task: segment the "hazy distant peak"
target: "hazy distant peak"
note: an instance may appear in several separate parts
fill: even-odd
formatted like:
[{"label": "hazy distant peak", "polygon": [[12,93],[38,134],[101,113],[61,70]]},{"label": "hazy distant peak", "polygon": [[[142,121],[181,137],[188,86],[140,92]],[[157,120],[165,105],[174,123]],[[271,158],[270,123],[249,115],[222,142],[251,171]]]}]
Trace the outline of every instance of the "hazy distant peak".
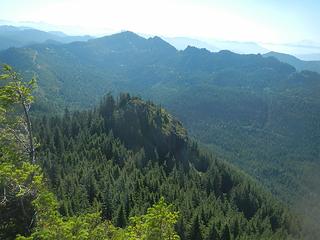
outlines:
[{"label": "hazy distant peak", "polygon": [[271,51],[263,55],[269,56],[267,55],[273,55],[271,56],[278,55],[285,56],[289,57],[293,59],[297,59],[300,60],[300,59],[292,55],[284,53],[273,51]]},{"label": "hazy distant peak", "polygon": [[225,50],[221,50],[217,53],[221,54],[226,55],[235,55],[235,53],[229,50],[227,50],[223,49]]},{"label": "hazy distant peak", "polygon": [[320,53],[313,53],[309,54],[299,54],[295,56],[297,56],[301,59],[305,61],[320,61]]},{"label": "hazy distant peak", "polygon": [[43,43],[58,44],[58,42],[64,43],[68,43],[78,41],[86,41],[92,37],[88,36],[71,36],[67,35],[62,32],[48,32],[29,27],[23,27],[25,26],[20,27],[7,25],[0,25],[0,50],[7,49],[11,47],[21,47],[26,46],[32,44]]},{"label": "hazy distant peak", "polygon": [[308,61],[302,60],[294,56],[287,54],[277,52],[271,51],[273,52],[269,52],[263,55],[265,57],[273,57],[282,62],[287,63],[295,67],[298,71],[307,70],[312,71],[320,73],[320,61]]},{"label": "hazy distant peak", "polygon": [[60,37],[67,37],[68,35],[63,32],[59,31],[50,31],[47,33],[50,33]]},{"label": "hazy distant peak", "polygon": [[147,51],[151,50],[160,51],[164,54],[177,51],[172,45],[165,41],[161,38],[157,36],[151,37],[147,39],[133,32],[129,31],[124,31],[111,35],[100,38],[89,40],[93,44],[97,44],[102,47],[105,47],[111,50],[117,51],[136,50],[140,50]]},{"label": "hazy distant peak", "polygon": [[116,37],[129,38],[142,39],[146,39],[137,34],[131,31],[121,31],[123,32],[116,33],[112,35],[109,36],[113,37],[111,36]]},{"label": "hazy distant peak", "polygon": [[180,50],[184,50],[189,46],[191,46],[199,48],[205,48],[209,50],[210,51],[216,51],[220,50],[216,47],[206,42],[196,39],[185,37],[174,37],[172,38],[168,37],[164,37],[165,41],[169,42],[169,43],[177,49]]},{"label": "hazy distant peak", "polygon": [[193,46],[188,45],[184,51],[185,52],[205,52],[210,53],[210,51],[208,49],[204,48],[200,48]]},{"label": "hazy distant peak", "polygon": [[299,64],[303,61],[298,58],[292,55],[287,54],[283,53],[275,52],[276,51],[271,51],[262,55],[265,57],[273,57],[277,59],[282,62],[288,63],[294,66],[297,64]]},{"label": "hazy distant peak", "polygon": [[116,46],[120,49],[122,45],[122,47],[127,47],[130,45],[134,45],[136,46],[146,42],[147,40],[139,35],[129,31],[125,31],[117,33],[110,35],[104,36],[99,38],[93,39],[90,40],[91,43],[96,43],[105,45]]},{"label": "hazy distant peak", "polygon": [[163,42],[168,43],[162,39],[162,38],[158,36],[155,36],[153,37],[148,38],[149,41],[159,42]]},{"label": "hazy distant peak", "polygon": [[157,46],[162,48],[165,49],[177,51],[177,49],[169,43],[161,38],[162,37],[155,36],[153,37],[148,38],[148,42],[154,45],[158,45]]},{"label": "hazy distant peak", "polygon": [[12,27],[14,26],[5,25],[1,25],[0,27],[0,31],[16,31],[20,28]]}]

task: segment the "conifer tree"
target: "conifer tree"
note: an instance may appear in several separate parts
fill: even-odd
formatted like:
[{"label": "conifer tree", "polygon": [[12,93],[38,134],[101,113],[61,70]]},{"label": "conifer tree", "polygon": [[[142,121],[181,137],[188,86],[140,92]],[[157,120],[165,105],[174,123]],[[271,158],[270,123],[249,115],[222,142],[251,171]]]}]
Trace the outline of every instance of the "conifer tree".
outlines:
[{"label": "conifer tree", "polygon": [[221,240],[231,240],[231,235],[230,230],[228,224],[225,224],[223,231],[222,230]]},{"label": "conifer tree", "polygon": [[194,217],[192,225],[190,230],[189,239],[192,240],[203,240],[201,231],[200,227],[199,218],[197,215],[196,217]]},{"label": "conifer tree", "polygon": [[126,218],[124,210],[123,205],[121,204],[118,210],[115,221],[115,225],[118,227],[122,228],[126,226]]},{"label": "conifer tree", "polygon": [[207,238],[207,240],[220,240],[220,236],[217,230],[216,229],[215,225],[213,224],[212,224],[209,234]]}]

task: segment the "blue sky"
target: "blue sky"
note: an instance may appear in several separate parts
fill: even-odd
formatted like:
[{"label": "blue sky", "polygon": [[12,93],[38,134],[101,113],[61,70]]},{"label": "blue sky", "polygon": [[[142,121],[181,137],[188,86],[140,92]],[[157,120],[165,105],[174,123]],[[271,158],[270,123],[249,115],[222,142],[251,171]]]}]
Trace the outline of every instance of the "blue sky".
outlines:
[{"label": "blue sky", "polygon": [[197,38],[210,38],[241,41],[252,41],[270,43],[288,43],[306,41],[320,42],[320,32],[318,24],[320,20],[320,1],[315,0],[196,0],[67,0],[1,0],[0,19],[18,22],[24,21],[41,22],[66,29],[73,33],[103,34],[123,30],[129,30],[141,33],[171,36],[185,36]]}]

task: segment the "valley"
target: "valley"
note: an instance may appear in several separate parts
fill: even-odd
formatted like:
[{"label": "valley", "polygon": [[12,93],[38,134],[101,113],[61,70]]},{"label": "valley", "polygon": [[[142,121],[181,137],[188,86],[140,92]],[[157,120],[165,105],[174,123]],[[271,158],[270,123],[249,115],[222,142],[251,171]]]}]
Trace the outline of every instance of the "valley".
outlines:
[{"label": "valley", "polygon": [[[180,51],[159,37],[144,38],[131,31],[124,31],[113,35],[76,41],[31,43],[24,46],[11,47],[0,51],[0,63],[10,64],[25,79],[37,78],[37,86],[34,91],[35,101],[31,108],[35,137],[39,143],[37,155],[49,188],[57,198],[59,215],[68,218],[101,209],[101,220],[109,221],[121,230],[128,226],[131,217],[142,215],[162,197],[174,206],[179,213],[174,229],[181,239],[212,239],[212,234],[220,237],[216,239],[283,239],[315,239],[318,233],[320,192],[318,187],[320,164],[320,96],[320,75],[317,68],[317,62],[306,62],[276,53],[258,54],[239,54],[226,50],[215,52],[190,46]],[[5,240],[18,233],[27,234],[14,226],[24,226],[26,218],[17,220],[9,235],[0,235]],[[1,210],[4,217],[10,214],[16,205]],[[9,226],[10,222],[3,218],[4,225]],[[34,212],[28,199],[29,212]]]}]

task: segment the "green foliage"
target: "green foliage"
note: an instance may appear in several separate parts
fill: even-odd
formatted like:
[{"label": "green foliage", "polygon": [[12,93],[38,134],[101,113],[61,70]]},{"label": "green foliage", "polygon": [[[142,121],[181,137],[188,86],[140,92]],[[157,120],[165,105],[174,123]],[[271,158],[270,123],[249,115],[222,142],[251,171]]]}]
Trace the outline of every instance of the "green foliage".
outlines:
[{"label": "green foliage", "polygon": [[[26,85],[9,65],[4,65],[3,72],[0,76],[0,80],[8,80],[8,82],[0,87],[1,111],[0,125],[2,134],[0,138],[0,186],[3,191],[0,204],[0,239],[14,239],[18,233],[17,240],[44,239],[49,240],[59,239],[64,240],[79,239],[113,239],[117,240],[126,239],[136,239],[135,229],[139,228],[147,238],[160,235],[162,239],[179,239],[174,231],[174,226],[177,216],[175,212],[170,212],[169,206],[165,204],[163,199],[153,207],[149,209],[147,215],[131,219],[134,225],[127,230],[117,229],[110,223],[102,220],[99,212],[90,213],[64,218],[58,211],[59,204],[53,194],[47,190],[42,174],[42,170],[36,163],[34,153],[32,131],[28,113],[33,99],[32,92],[34,81],[33,79]],[[61,140],[62,136],[58,129],[54,143],[57,147],[58,151],[63,152]],[[94,180],[89,184],[92,189],[92,195],[95,195],[95,185]],[[125,221],[124,211],[121,205],[121,220]],[[155,221],[160,222],[160,228],[155,228]],[[21,105],[23,109],[22,114],[17,107]],[[25,132],[21,131],[21,126],[24,126]],[[23,141],[25,136],[29,141]]]},{"label": "green foliage", "polygon": [[[207,240],[220,240],[220,238],[219,234],[216,229],[215,225],[213,224],[211,227],[210,231],[208,235]],[[235,237],[237,237],[236,235]]]},{"label": "green foliage", "polygon": [[[45,111],[49,113],[62,110],[65,106],[78,109],[92,107],[108,90],[116,94],[126,90],[162,104],[184,123],[190,133],[216,153],[235,164],[260,181],[275,194],[291,204],[302,202],[317,202],[320,195],[317,185],[319,166],[319,95],[320,85],[319,74],[308,72],[296,72],[294,68],[273,58],[266,58],[260,55],[241,55],[226,51],[214,53],[201,49],[189,47],[183,51],[178,51],[159,38],[145,39],[129,32],[122,33],[85,42],[58,45],[49,43],[34,45],[27,48],[12,48],[0,53],[0,61],[11,63],[21,70],[27,78],[34,73],[41,79],[37,95],[38,101],[34,108],[35,112]],[[297,205],[296,210],[305,209]],[[309,206],[313,204],[302,204]]]},{"label": "green foliage", "polygon": [[194,219],[190,230],[189,239],[194,240],[201,240],[203,239],[200,227],[199,219],[197,215]]},{"label": "green foliage", "polygon": [[30,231],[34,212],[31,202],[35,197],[38,191],[43,185],[43,178],[41,169],[32,162],[33,150],[32,143],[30,146],[30,139],[32,139],[32,135],[29,130],[28,111],[31,105],[33,98],[31,94],[35,84],[34,78],[28,82],[23,82],[18,74],[12,70],[10,66],[4,65],[1,71],[0,78],[1,79],[0,92],[0,180],[1,197],[0,204],[0,238],[6,239],[13,236],[18,232],[26,233]]},{"label": "green foliage", "polygon": [[18,236],[16,240],[31,240],[36,239],[53,240],[57,239],[66,240],[76,239],[83,240],[96,240],[100,239],[111,240],[174,240],[179,238],[174,229],[174,225],[177,219],[177,213],[171,210],[171,206],[166,204],[163,198],[156,204],[150,208],[148,210],[147,214],[140,216],[130,218],[130,224],[127,229],[115,228],[110,222],[102,221],[99,213],[89,213],[71,217],[63,218],[57,211],[58,204],[52,193],[43,191],[34,202],[34,204],[37,210],[37,224],[33,232],[30,237]]},{"label": "green foliage", "polygon": [[59,239],[64,240],[79,239],[98,239],[122,239],[111,237],[120,235],[120,230],[118,230],[108,223],[101,220],[99,213],[90,213],[78,216],[64,218],[57,212],[58,204],[52,193],[44,191],[43,190],[34,201],[34,204],[37,210],[37,224],[30,237],[18,236],[16,240],[26,240],[39,239],[52,240]]},{"label": "green foliage", "polygon": [[231,240],[231,233],[229,228],[228,225],[225,225],[225,227],[223,229],[221,237],[221,240]]},{"label": "green foliage", "polygon": [[[251,239],[265,238],[284,239],[289,236],[299,236],[299,222],[281,205],[264,192],[250,179],[213,156],[200,150],[197,144],[189,139],[181,124],[160,107],[124,93],[118,99],[108,96],[94,109],[85,111],[65,112],[63,116],[40,117],[34,121],[35,133],[41,144],[38,155],[51,189],[57,196],[59,203],[59,211],[66,217],[79,215],[94,211],[101,206],[102,218],[110,220],[117,226],[123,226],[130,223],[130,217],[142,214],[163,196],[179,213],[176,226],[180,239],[188,237],[195,219],[198,218],[198,226],[194,231],[194,236],[199,236],[199,230],[205,240],[208,236],[213,223],[221,236],[225,224],[228,224],[232,237]],[[135,218],[139,227],[144,226],[145,218]]]},{"label": "green foliage", "polygon": [[32,91],[34,88],[35,84],[35,80],[34,78],[30,80],[30,81],[26,83],[21,81],[21,79],[19,75],[11,69],[13,68],[8,65],[3,65],[2,73],[0,76],[0,80],[8,81],[7,82],[7,83],[1,87],[0,97],[2,107],[8,107],[21,102],[25,103],[26,105],[30,105],[33,101]]},{"label": "green foliage", "polygon": [[115,219],[115,223],[117,224],[114,224],[118,227],[121,227],[122,228],[126,226],[126,217],[124,211],[123,206],[121,205],[118,211],[117,215]]},{"label": "green foliage", "polygon": [[175,233],[174,226],[177,221],[178,216],[177,212],[173,212],[170,210],[172,206],[166,204],[163,198],[161,198],[160,201],[151,208],[148,209],[146,215],[134,217],[130,218],[131,224],[128,228],[126,235],[129,239],[136,240],[180,240],[179,236]]}]

